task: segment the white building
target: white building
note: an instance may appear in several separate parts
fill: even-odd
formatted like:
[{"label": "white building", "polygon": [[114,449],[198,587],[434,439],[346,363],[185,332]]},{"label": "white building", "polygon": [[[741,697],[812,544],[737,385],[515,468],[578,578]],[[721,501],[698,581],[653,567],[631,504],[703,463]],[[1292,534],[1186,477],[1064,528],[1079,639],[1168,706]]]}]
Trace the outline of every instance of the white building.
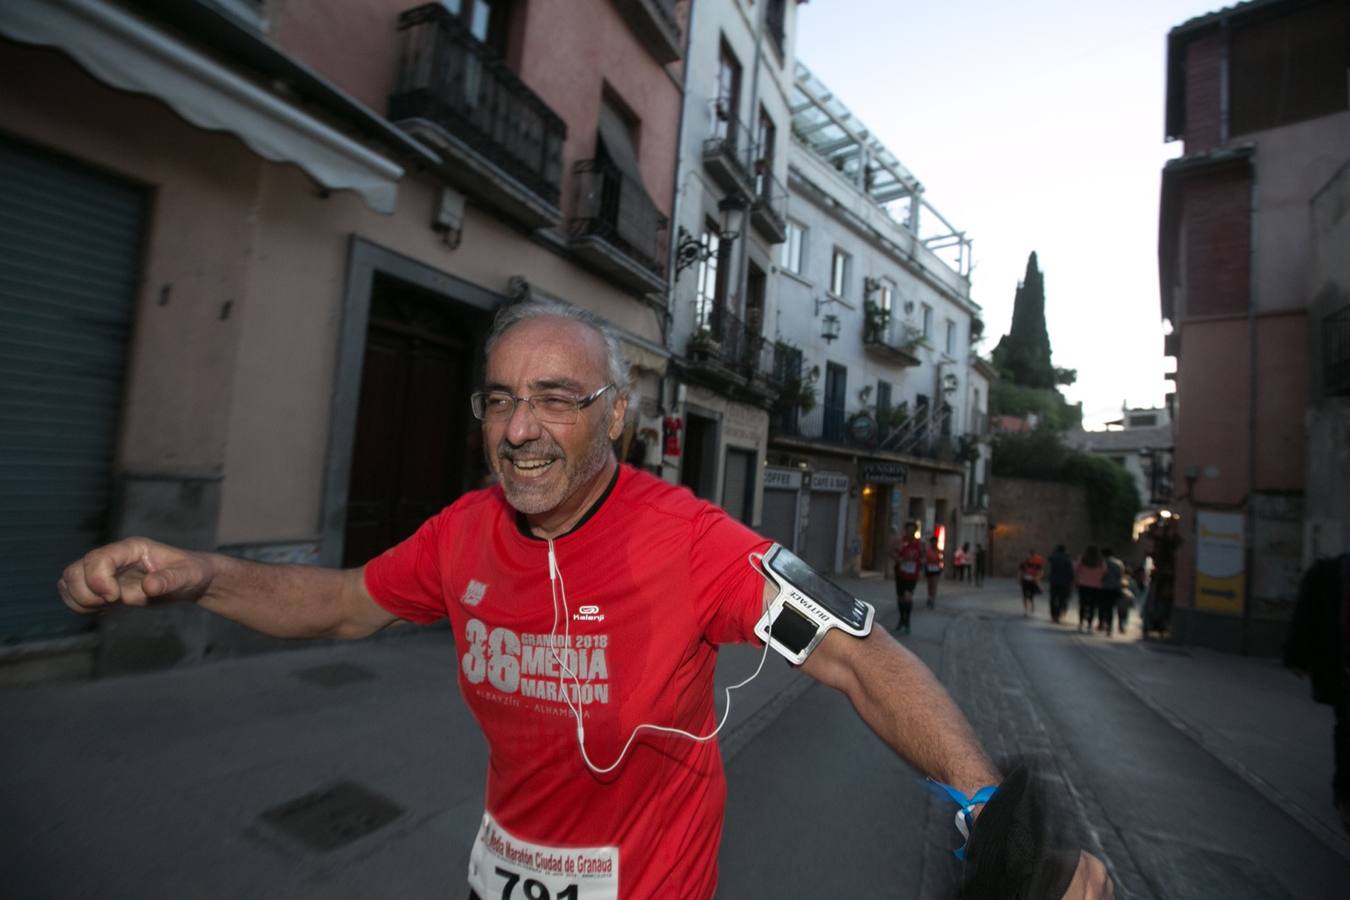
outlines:
[{"label": "white building", "polygon": [[691,5],[675,221],[674,282],[668,345],[674,355],[666,432],[680,438],[680,456],[666,455],[666,474],[750,525],[760,526],[764,465],[768,450],[770,410],[778,391],[772,377],[772,352],[765,339],[766,312],[773,307],[770,276],[777,246],[786,235],[789,98],[793,74],[793,43],[796,0],[704,0]]},{"label": "white building", "polygon": [[949,549],[962,532],[963,479],[979,452],[969,433],[982,429],[988,381],[972,382],[971,324],[980,309],[970,298],[969,241],[926,202],[921,184],[807,68],[798,63],[791,101],[793,138],[787,156],[790,201],[785,240],[770,279],[764,334],[774,342],[774,380],[784,386],[772,425],[762,528],[823,571],[885,571],[885,546],[893,528],[917,520],[927,535],[941,525]]},{"label": "white building", "polygon": [[1094,431],[1077,430],[1066,433],[1065,440],[1069,446],[1105,457],[1126,469],[1135,481],[1142,510],[1159,510],[1168,505],[1172,498],[1174,437],[1171,416],[1166,408],[1131,408],[1122,406],[1122,417],[1107,424],[1107,429]]}]

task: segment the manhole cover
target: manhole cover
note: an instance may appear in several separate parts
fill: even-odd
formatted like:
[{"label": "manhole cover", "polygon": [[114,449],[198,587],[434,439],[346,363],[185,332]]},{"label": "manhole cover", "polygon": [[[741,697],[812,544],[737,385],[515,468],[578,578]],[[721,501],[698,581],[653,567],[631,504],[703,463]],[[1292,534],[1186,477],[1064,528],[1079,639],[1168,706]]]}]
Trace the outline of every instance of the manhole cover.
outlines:
[{"label": "manhole cover", "polygon": [[330,663],[295,672],[295,677],[306,682],[326,687],[338,687],[353,683],[372,680],[376,675],[368,669],[349,663]]},{"label": "manhole cover", "polygon": [[403,809],[391,801],[354,783],[338,782],[289,801],[262,813],[259,819],[314,851],[327,852],[348,844],[385,826],[403,813]]}]

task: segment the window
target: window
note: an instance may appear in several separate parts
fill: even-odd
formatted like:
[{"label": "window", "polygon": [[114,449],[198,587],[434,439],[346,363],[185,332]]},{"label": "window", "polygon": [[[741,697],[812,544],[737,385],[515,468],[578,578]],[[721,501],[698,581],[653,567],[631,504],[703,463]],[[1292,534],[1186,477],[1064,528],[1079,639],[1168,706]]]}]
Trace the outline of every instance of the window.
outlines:
[{"label": "window", "polygon": [[851,259],[847,253],[836,247],[833,253],[830,288],[831,292],[840,297],[846,297],[848,282],[850,277]]},{"label": "window", "polygon": [[755,157],[756,195],[767,201],[771,199],[767,195],[775,157],[776,127],[766,110],[760,107],[756,138]]},{"label": "window", "polygon": [[492,50],[500,57],[505,57],[508,37],[509,16],[508,3],[504,0],[442,0],[441,5],[461,20],[472,36]]},{"label": "window", "polygon": [[717,81],[716,112],[714,132],[716,137],[725,140],[735,145],[739,136],[737,135],[741,74],[741,67],[730,47],[723,41],[720,45]]},{"label": "window", "polygon": [[785,30],[786,0],[768,0],[768,5],[765,16],[765,27],[780,61],[783,59],[784,52]]},{"label": "window", "polygon": [[803,275],[804,248],[806,228],[798,223],[788,220],[786,234],[786,240],[781,249],[780,265],[786,270],[797,275]]},{"label": "window", "polygon": [[927,340],[932,338],[932,328],[933,310],[931,306],[927,304],[923,304],[922,311],[922,337]]},{"label": "window", "polygon": [[888,280],[883,279],[879,283],[876,298],[876,303],[882,315],[883,320],[888,321],[890,320],[893,308],[894,284]]},{"label": "window", "polygon": [[1350,63],[1350,44],[1346,38],[1350,23],[1350,7],[1343,3],[1304,4],[1282,15],[1259,18],[1255,17],[1232,28],[1228,70],[1231,74],[1230,126],[1232,135],[1241,135],[1345,111],[1350,94],[1346,71]]},{"label": "window", "polygon": [[945,325],[946,325],[945,338],[945,353],[950,356],[955,354],[956,338],[956,322],[947,318]]},{"label": "window", "polygon": [[1139,427],[1149,427],[1157,425],[1157,418],[1156,414],[1147,414],[1143,415],[1131,415],[1128,420],[1128,427],[1132,428]]},{"label": "window", "polygon": [[718,336],[720,332],[720,308],[723,304],[726,279],[723,256],[729,245],[724,245],[714,223],[708,223],[701,238],[701,243],[705,249],[704,257],[699,265],[695,303],[695,328],[701,330],[707,330]]}]

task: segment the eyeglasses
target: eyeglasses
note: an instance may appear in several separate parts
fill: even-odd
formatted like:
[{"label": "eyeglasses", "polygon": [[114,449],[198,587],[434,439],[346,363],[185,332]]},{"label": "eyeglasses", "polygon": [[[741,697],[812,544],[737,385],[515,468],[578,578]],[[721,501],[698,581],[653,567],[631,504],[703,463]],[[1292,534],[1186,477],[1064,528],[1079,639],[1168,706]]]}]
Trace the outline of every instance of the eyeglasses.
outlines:
[{"label": "eyeglasses", "polygon": [[518,403],[523,402],[527,404],[538,421],[546,424],[571,425],[578,421],[581,410],[592,404],[608,390],[616,386],[612,383],[608,383],[590,394],[580,398],[567,394],[549,393],[537,394],[530,397],[520,397],[506,391],[491,391],[477,392],[471,395],[471,410],[476,419],[489,422],[502,422],[510,419]]}]

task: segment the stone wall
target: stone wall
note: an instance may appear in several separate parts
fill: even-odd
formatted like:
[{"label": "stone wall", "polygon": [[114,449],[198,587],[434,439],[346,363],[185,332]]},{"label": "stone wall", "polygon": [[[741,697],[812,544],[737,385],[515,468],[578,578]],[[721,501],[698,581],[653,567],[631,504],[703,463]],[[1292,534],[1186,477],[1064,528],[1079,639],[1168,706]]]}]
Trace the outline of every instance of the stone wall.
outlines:
[{"label": "stone wall", "polygon": [[[1015,576],[1018,564],[1031,548],[1047,557],[1056,544],[1063,543],[1072,556],[1079,556],[1087,544],[1094,542],[1084,487],[1078,485],[996,476],[990,480],[991,575]],[[1129,548],[1115,547],[1117,554],[1125,558]]]}]

